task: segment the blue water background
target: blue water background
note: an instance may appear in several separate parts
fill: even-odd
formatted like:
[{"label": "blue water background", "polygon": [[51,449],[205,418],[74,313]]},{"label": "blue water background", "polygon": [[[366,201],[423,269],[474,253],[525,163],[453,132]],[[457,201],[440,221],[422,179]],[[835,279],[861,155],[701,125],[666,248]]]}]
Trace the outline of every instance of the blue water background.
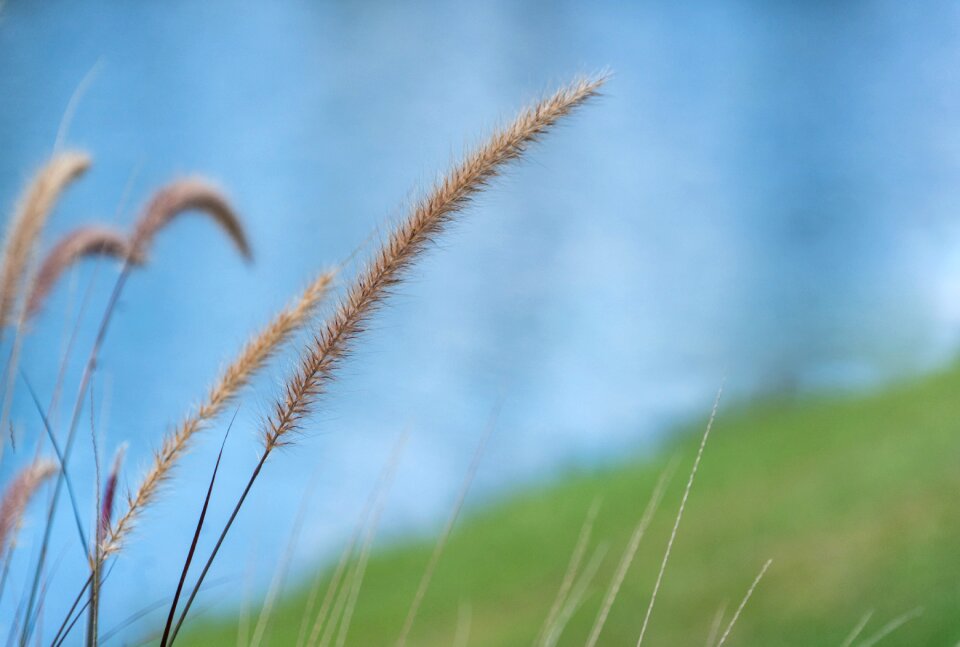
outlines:
[{"label": "blue water background", "polygon": [[[187,412],[242,343],[318,271],[370,247],[370,233],[384,232],[457,156],[521,106],[579,72],[614,71],[604,97],[562,125],[481,199],[415,270],[363,339],[296,445],[273,456],[224,548],[214,576],[232,578],[207,602],[227,609],[268,581],[305,490],[312,492],[294,574],[335,555],[399,435],[411,432],[383,522],[384,538],[435,531],[452,504],[473,450],[494,408],[501,411],[470,502],[477,504],[522,486],[641,453],[675,424],[705,415],[723,378],[731,400],[832,388],[855,389],[936,367],[953,357],[960,320],[960,10],[953,3],[781,3],[475,2],[43,3],[12,0],[0,9],[0,206],[9,214],[30,174],[49,156],[71,95],[95,67],[68,130],[66,145],[94,155],[94,169],[66,195],[43,235],[44,249],[69,229],[94,220],[128,226],[153,189],[185,174],[204,173],[225,187],[246,222],[257,260],[246,266],[210,222],[187,216],[161,234],[151,264],[128,282],[93,385],[104,460],[123,442],[130,444],[125,481],[134,486],[162,434]],[[117,563],[105,595],[105,627],[172,591],[226,419],[199,443]],[[23,347],[22,364],[45,400],[52,390],[65,338],[91,276],[97,284],[73,358],[60,427],[72,403],[77,378],[117,268],[88,262],[61,283]],[[221,522],[257,457],[259,425],[295,360],[289,351],[243,396],[210,515]],[[48,625],[62,614],[85,568],[67,508],[62,509],[52,543],[57,585],[47,604]],[[21,387],[13,408],[20,448],[2,459],[3,479],[25,461],[42,427]],[[92,509],[94,469],[86,426],[71,467],[85,509]],[[9,622],[26,577],[25,563],[15,566],[0,611],[0,626]],[[36,552],[42,506],[34,507],[21,539],[20,556]]]}]

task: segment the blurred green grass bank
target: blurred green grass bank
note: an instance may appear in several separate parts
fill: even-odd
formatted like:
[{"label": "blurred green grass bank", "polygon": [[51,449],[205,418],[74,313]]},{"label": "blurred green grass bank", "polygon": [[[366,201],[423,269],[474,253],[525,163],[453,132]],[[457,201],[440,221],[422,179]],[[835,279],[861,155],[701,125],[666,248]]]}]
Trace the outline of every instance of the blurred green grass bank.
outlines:
[{"label": "blurred green grass bank", "polygon": [[[960,636],[960,367],[867,395],[810,398],[802,401],[765,401],[734,410],[721,407],[666,572],[645,642],[650,645],[704,645],[720,608],[725,608],[724,626],[767,557],[774,560],[726,642],[731,645],[841,645],[864,615],[873,612],[857,643],[869,639],[903,614],[915,616],[881,640],[881,645],[955,645]],[[665,497],[614,604],[599,644],[634,645],[701,432],[694,426],[651,458],[599,473],[580,474],[476,512],[460,523],[447,545],[411,634],[410,644],[448,646],[469,629],[469,645],[531,645],[556,595],[588,509],[598,496],[602,501],[590,546],[606,544],[602,565],[557,644],[583,646],[620,557],[664,466],[676,455],[680,459]],[[373,554],[346,641],[354,646],[394,644],[432,549],[432,543],[411,543]],[[306,588],[277,602],[267,628],[265,644],[296,645],[307,596]],[[192,645],[237,644],[238,618],[199,618],[184,642]]]}]

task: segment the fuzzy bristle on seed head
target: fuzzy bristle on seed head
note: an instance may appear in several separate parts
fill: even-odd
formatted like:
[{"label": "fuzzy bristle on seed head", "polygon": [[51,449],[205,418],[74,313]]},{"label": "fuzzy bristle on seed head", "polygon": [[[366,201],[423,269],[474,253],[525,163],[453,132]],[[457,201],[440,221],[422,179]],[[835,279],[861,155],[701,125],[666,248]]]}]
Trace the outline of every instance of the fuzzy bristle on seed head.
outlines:
[{"label": "fuzzy bristle on seed head", "polygon": [[90,157],[83,153],[67,151],[56,155],[37,172],[22,197],[9,227],[0,264],[0,326],[9,324],[28,268],[28,264],[40,234],[49,216],[65,188],[88,169],[91,163]]},{"label": "fuzzy bristle on seed head", "polygon": [[2,554],[6,546],[19,524],[29,501],[46,479],[58,472],[56,466],[52,461],[40,460],[26,467],[10,482],[0,501],[0,554]]},{"label": "fuzzy bristle on seed head", "polygon": [[156,192],[145,208],[135,226],[131,239],[133,259],[145,259],[157,233],[178,216],[188,211],[197,211],[207,215],[228,235],[245,259],[252,260],[252,251],[241,221],[223,192],[207,181],[199,178],[188,178],[173,182]]},{"label": "fuzzy bristle on seed head", "polygon": [[295,301],[275,316],[273,320],[244,346],[240,353],[223,372],[210,390],[205,401],[191,414],[165,437],[142,481],[128,500],[128,508],[105,537],[104,554],[117,552],[141,513],[155,500],[162,486],[171,476],[174,468],[180,459],[189,449],[193,438],[232,401],[236,395],[266,363],[287,339],[308,322],[329,291],[336,276],[336,270],[328,270],[317,275]]},{"label": "fuzzy bristle on seed head", "polygon": [[[598,93],[608,76],[579,79],[525,111],[509,126],[499,131],[484,145],[466,157],[426,196],[416,203],[409,217],[395,230],[339,303],[332,316],[321,328],[303,354],[294,375],[286,383],[283,396],[274,404],[274,413],[264,425],[265,453],[289,442],[289,435],[309,413],[314,402],[324,391],[336,368],[348,351],[350,342],[363,331],[369,319],[416,258],[453,217],[500,172],[505,164],[520,157],[528,145],[536,140],[558,121]],[[335,273],[329,272],[319,276],[294,304],[282,312],[256,337],[250,342],[213,387],[205,403],[165,438],[150,468],[138,487],[128,498],[128,510],[118,520],[104,541],[103,552],[105,556],[118,551],[142,512],[155,500],[161,486],[170,476],[172,469],[188,448],[192,437],[217,413],[263,364],[277,346],[308,320],[308,316],[329,288]],[[157,228],[150,225],[149,209],[136,236],[148,242]]]},{"label": "fuzzy bristle on seed head", "polygon": [[423,197],[414,204],[408,216],[390,235],[342,299],[333,314],[305,350],[297,368],[285,385],[283,395],[274,403],[272,416],[264,423],[263,438],[266,452],[289,442],[289,434],[297,429],[327,385],[341,361],[349,351],[352,342],[365,328],[370,318],[433,239],[444,231],[457,214],[469,205],[475,196],[500,174],[507,164],[521,157],[531,143],[536,141],[560,120],[598,93],[608,76],[604,74],[594,77],[582,77],[520,113],[511,124],[498,130],[482,145],[467,155]]},{"label": "fuzzy bristle on seed head", "polygon": [[107,256],[122,260],[130,258],[133,262],[137,262],[127,238],[123,233],[109,227],[97,225],[79,228],[65,235],[50,251],[40,266],[26,301],[26,318],[32,318],[37,314],[56,282],[66,269],[83,258],[94,256]]}]

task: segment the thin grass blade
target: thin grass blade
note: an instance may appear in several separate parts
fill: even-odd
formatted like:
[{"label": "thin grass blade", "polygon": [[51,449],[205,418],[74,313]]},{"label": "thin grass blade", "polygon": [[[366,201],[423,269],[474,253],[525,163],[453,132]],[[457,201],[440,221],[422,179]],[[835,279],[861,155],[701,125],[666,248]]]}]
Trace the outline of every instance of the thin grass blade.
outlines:
[{"label": "thin grass blade", "polygon": [[[161,647],[167,646],[170,633],[177,606],[199,539],[205,519],[225,445],[236,416],[236,412],[228,427],[221,445],[204,500],[201,511],[195,530],[170,608],[161,640]],[[172,644],[172,639],[168,642]]]}]

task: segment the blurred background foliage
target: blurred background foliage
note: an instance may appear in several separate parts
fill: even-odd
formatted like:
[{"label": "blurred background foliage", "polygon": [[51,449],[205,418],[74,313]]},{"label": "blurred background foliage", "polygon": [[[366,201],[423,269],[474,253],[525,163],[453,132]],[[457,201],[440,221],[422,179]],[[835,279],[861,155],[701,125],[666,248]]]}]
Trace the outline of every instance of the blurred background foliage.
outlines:
[{"label": "blurred background foliage", "polygon": [[[402,214],[410,199],[459,153],[525,102],[579,71],[613,70],[605,97],[549,138],[480,201],[383,313],[297,448],[271,466],[228,542],[217,574],[234,582],[213,599],[233,614],[248,589],[262,595],[305,489],[313,494],[294,562],[308,571],[335,558],[400,431],[412,432],[383,520],[384,545],[432,536],[446,514],[491,410],[502,409],[469,503],[486,506],[532,487],[536,493],[481,514],[458,531],[424,612],[423,639],[446,640],[461,600],[473,601],[475,635],[508,644],[530,627],[503,619],[503,609],[539,618],[549,597],[507,604],[508,590],[553,592],[590,499],[608,498],[599,527],[615,554],[642,507],[667,447],[691,448],[672,433],[705,414],[724,376],[728,394],[716,445],[708,456],[653,632],[676,630],[675,641],[705,630],[718,603],[738,596],[768,554],[778,559],[742,631],[765,644],[803,644],[846,627],[875,604],[878,619],[924,605],[914,638],[957,640],[945,609],[957,607],[957,580],[946,547],[957,539],[957,519],[946,497],[956,490],[950,365],[960,329],[960,86],[960,10],[953,4],[754,2],[705,3],[513,2],[40,3],[11,0],[0,9],[0,202],[10,213],[23,184],[49,154],[71,97],[84,78],[91,79],[69,124],[66,145],[93,153],[95,167],[65,198],[45,235],[45,244],[90,219],[128,224],[153,188],[184,174],[203,172],[225,186],[247,223],[257,261],[247,267],[202,220],[185,220],[159,240],[151,267],[133,277],[95,379],[105,451],[129,441],[131,482],[166,428],[182,416],[241,343],[320,268],[342,261]],[[197,450],[112,575],[103,604],[121,618],[171,591],[187,545],[216,442]],[[105,299],[113,267],[87,264],[63,283],[24,346],[23,364],[43,395],[49,394],[80,295],[96,272],[93,313]],[[424,553],[417,543],[371,565],[369,596],[360,600],[355,638],[379,639],[414,584]],[[243,400],[210,514],[221,516],[254,457],[257,425],[290,361],[287,356]],[[610,633],[634,631],[625,609],[638,608],[669,514],[663,511]],[[42,432],[25,394],[17,392],[13,412],[22,446]],[[885,399],[859,395],[945,369],[943,376]],[[76,458],[75,481],[93,482],[92,449],[85,443]],[[72,551],[70,519],[60,515],[53,547]],[[85,565],[71,552],[58,571],[65,582],[81,577]],[[97,317],[86,317],[77,348],[89,347]],[[0,470],[7,479],[20,459],[7,455]],[[573,636],[589,621],[576,615]]]}]

